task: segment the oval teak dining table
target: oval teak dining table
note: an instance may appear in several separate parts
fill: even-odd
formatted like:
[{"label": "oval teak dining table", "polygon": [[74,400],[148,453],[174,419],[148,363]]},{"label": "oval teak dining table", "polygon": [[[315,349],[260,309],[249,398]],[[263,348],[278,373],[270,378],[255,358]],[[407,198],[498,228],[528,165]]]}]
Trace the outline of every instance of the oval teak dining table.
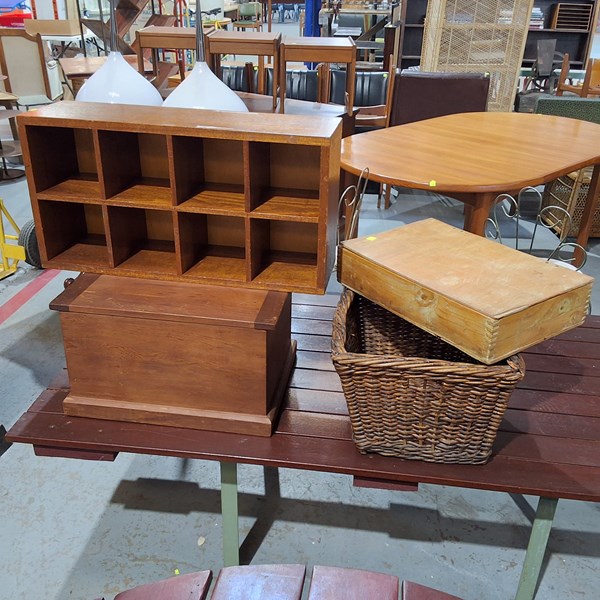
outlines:
[{"label": "oval teak dining table", "polygon": [[341,167],[348,172],[358,176],[365,167],[369,167],[369,178],[374,181],[416,189],[424,189],[447,194],[466,203],[464,229],[483,236],[485,221],[498,194],[515,192],[526,186],[537,186],[577,169],[590,165],[595,166],[577,240],[583,247],[587,242],[600,188],[600,125],[570,118],[524,113],[502,113],[480,112],[454,114],[359,134],[345,138],[342,142]]}]

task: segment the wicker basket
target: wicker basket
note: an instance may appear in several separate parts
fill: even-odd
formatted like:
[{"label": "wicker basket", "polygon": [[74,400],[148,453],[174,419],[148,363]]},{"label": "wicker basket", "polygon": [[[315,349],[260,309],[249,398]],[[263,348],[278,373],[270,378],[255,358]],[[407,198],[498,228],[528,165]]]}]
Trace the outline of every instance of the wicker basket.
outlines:
[{"label": "wicker basket", "polygon": [[424,331],[349,290],[345,290],[337,307],[333,323],[333,362],[340,377],[350,416],[354,439],[359,451],[434,462],[475,464],[483,463],[489,458],[494,440],[513,388],[525,375],[524,361],[517,355],[492,366],[483,365],[442,340]]},{"label": "wicker basket", "polygon": [[[567,236],[574,237],[578,235],[582,216],[589,189],[593,168],[589,167],[560,177],[552,181],[545,186],[542,202],[542,208],[550,206],[557,206],[566,210],[571,216],[571,226]],[[560,235],[567,224],[567,220],[560,211],[553,212],[551,208],[546,223]],[[590,237],[600,237],[600,207],[598,207],[593,217],[592,226]]]}]

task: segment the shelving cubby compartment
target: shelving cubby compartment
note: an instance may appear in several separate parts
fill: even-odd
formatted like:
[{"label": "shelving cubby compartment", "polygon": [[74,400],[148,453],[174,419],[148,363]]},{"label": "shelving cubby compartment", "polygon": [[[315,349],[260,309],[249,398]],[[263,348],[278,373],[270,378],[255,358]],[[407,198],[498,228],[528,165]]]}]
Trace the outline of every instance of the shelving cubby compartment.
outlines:
[{"label": "shelving cubby compartment", "polygon": [[139,277],[323,294],[333,267],[340,166],[341,120],[337,118],[312,118],[275,114],[243,114],[177,109],[61,102],[18,117],[24,150],[28,183],[43,264],[51,267]]}]

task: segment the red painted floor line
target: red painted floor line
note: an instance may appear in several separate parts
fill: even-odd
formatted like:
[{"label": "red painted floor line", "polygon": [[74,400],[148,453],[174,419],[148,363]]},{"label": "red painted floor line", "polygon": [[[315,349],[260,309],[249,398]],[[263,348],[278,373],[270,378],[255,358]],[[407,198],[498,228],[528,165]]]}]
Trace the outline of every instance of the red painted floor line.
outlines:
[{"label": "red painted floor line", "polygon": [[44,271],[29,283],[9,300],[4,304],[0,306],[0,325],[11,316],[62,271],[54,269],[44,270]]}]

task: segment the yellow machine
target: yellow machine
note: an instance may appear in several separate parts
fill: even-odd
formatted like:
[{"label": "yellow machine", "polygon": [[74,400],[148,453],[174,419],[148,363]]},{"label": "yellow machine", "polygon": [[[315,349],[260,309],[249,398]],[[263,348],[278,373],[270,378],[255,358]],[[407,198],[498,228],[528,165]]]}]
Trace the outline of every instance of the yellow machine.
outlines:
[{"label": "yellow machine", "polygon": [[[0,280],[12,275],[17,269],[18,261],[26,259],[25,248],[15,243],[9,243],[9,241],[16,242],[19,238],[20,229],[6,208],[2,199],[0,199]],[[16,234],[7,234],[5,226],[5,219],[6,219]]]}]

